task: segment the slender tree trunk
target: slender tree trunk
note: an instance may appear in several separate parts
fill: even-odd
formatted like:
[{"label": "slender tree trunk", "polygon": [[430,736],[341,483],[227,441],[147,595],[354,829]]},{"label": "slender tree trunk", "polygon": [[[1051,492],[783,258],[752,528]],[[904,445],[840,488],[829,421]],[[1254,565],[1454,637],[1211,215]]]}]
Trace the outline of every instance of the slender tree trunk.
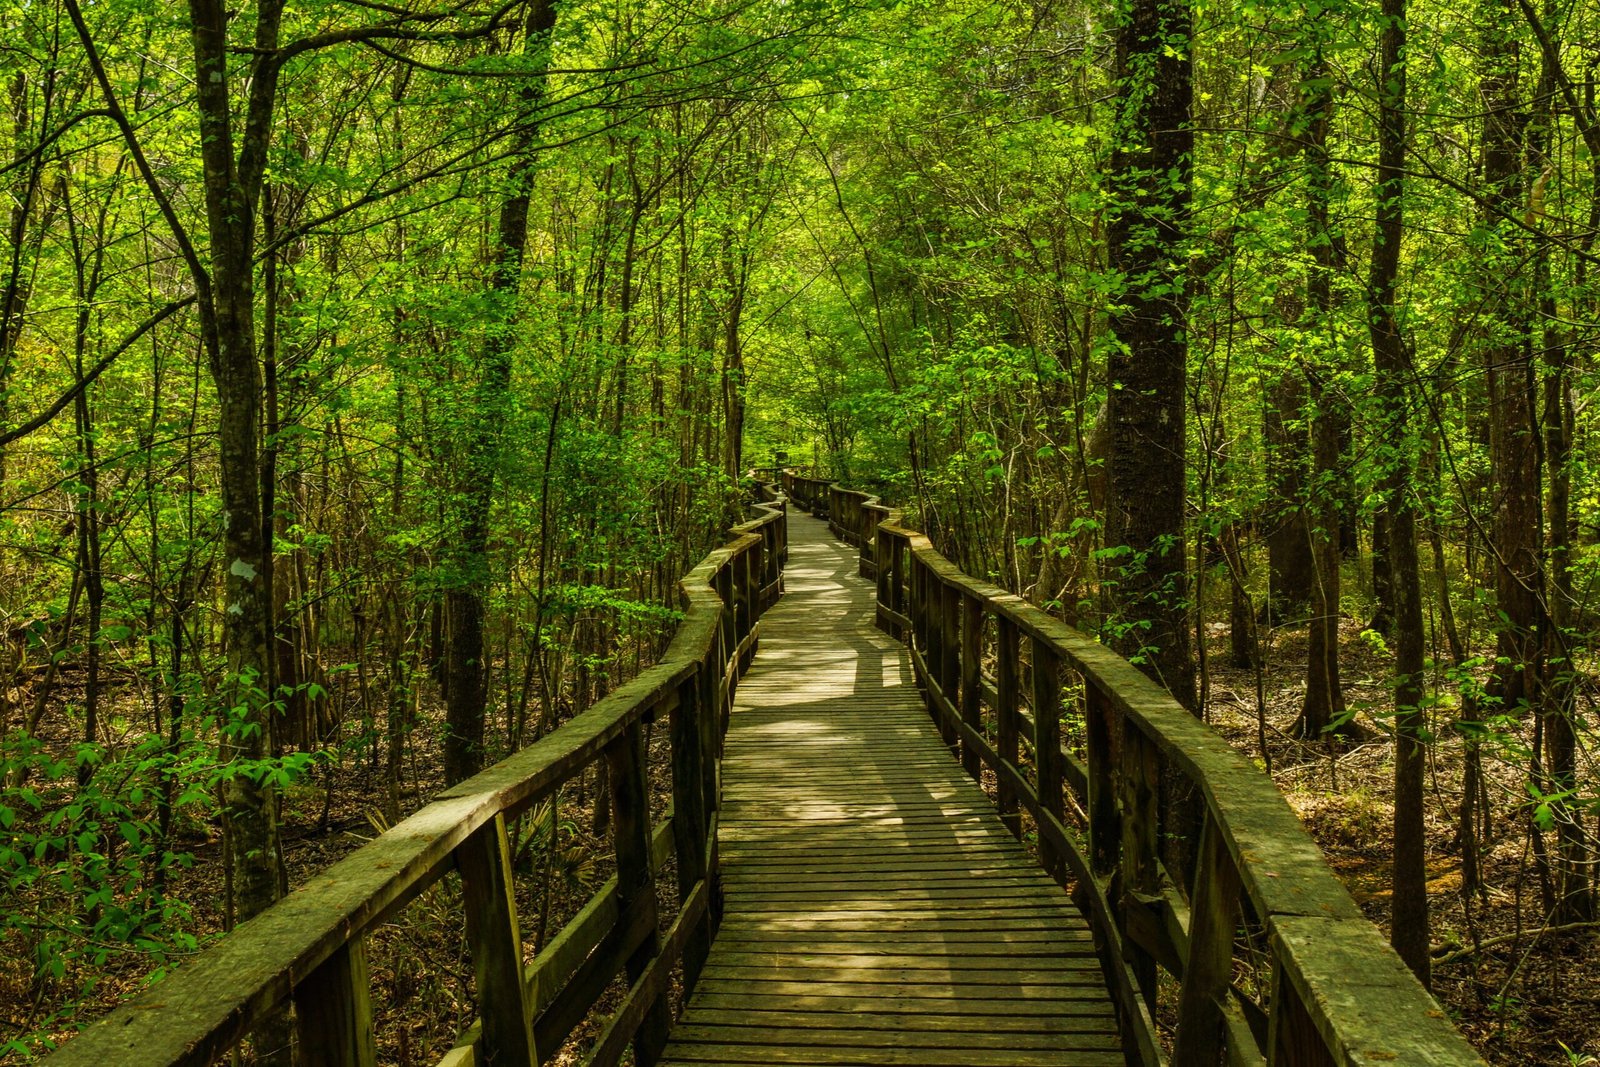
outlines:
[{"label": "slender tree trunk", "polygon": [[[271,591],[266,582],[258,445],[261,426],[262,383],[256,350],[253,266],[259,170],[254,181],[239,168],[229,87],[227,13],[218,0],[190,0],[207,224],[210,238],[210,299],[203,315],[204,339],[219,403],[220,478],[226,529],[224,540],[225,609],[223,624],[232,692],[229,706],[246,709],[244,719],[226,730],[225,756],[242,762],[262,759],[273,751],[275,726],[268,695],[262,691],[270,676]],[[264,909],[280,896],[280,852],[273,790],[254,775],[232,774],[223,781],[224,813],[232,841],[234,895],[241,922]],[[258,44],[275,48],[281,3],[265,0],[258,9]],[[270,96],[264,116],[254,110],[243,148],[264,157],[270,122]]]},{"label": "slender tree trunk", "polygon": [[455,783],[473,775],[482,767],[487,695],[484,628],[490,572],[488,553],[490,515],[504,423],[509,413],[508,399],[516,337],[514,332],[527,236],[533,166],[534,114],[544,94],[543,70],[548,66],[548,44],[555,17],[553,4],[538,0],[528,9],[526,49],[541,73],[527,80],[519,94],[523,117],[520,140],[508,178],[508,192],[499,209],[492,286],[493,312],[482,349],[476,424],[467,461],[465,503],[454,585],[446,594],[446,608],[449,618],[449,648],[444,761],[447,782]]},{"label": "slender tree trunk", "polygon": [[1314,263],[1307,281],[1308,305],[1312,313],[1312,329],[1321,335],[1320,342],[1307,346],[1314,356],[1307,361],[1312,414],[1310,432],[1312,470],[1306,529],[1313,574],[1310,596],[1306,690],[1298,730],[1303,738],[1318,739],[1332,732],[1347,738],[1355,733],[1354,722],[1348,716],[1341,683],[1339,660],[1339,631],[1341,616],[1341,556],[1339,540],[1342,456],[1337,393],[1331,380],[1339,369],[1340,347],[1331,319],[1335,308],[1332,279],[1346,267],[1342,237],[1332,229],[1330,214],[1332,174],[1326,139],[1334,103],[1326,63],[1319,52],[1308,72],[1311,97],[1307,102],[1307,138],[1309,241]]},{"label": "slender tree trunk", "polygon": [[[1558,924],[1588,921],[1596,916],[1596,899],[1590,875],[1593,864],[1581,806],[1570,802],[1578,786],[1576,677],[1573,657],[1575,588],[1571,571],[1571,550],[1576,534],[1572,511],[1572,474],[1575,410],[1571,380],[1571,352],[1558,320],[1558,308],[1550,272],[1550,248],[1543,241],[1535,251],[1535,271],[1544,364],[1544,461],[1549,474],[1544,570],[1549,575],[1544,598],[1540,712],[1546,717],[1547,765],[1553,792],[1559,799],[1552,803],[1557,835],[1557,909],[1552,921]],[[1551,102],[1540,108],[1528,131],[1529,173],[1541,175],[1535,182],[1545,182],[1550,132],[1556,121],[1557,74],[1547,55],[1542,67],[1538,99]],[[1586,257],[1576,257],[1576,292],[1585,293],[1588,268]],[[1583,252],[1593,245],[1597,220],[1593,203]],[[1555,22],[1555,13],[1547,2],[1545,23]],[[1591,166],[1600,169],[1600,160],[1591,160]]]},{"label": "slender tree trunk", "polygon": [[1487,694],[1503,711],[1520,714],[1537,705],[1539,608],[1542,597],[1540,474],[1535,382],[1527,286],[1515,282],[1521,242],[1504,216],[1519,211],[1522,199],[1522,131],[1518,94],[1518,53],[1511,2],[1487,0],[1479,16],[1483,26],[1481,94],[1483,105],[1485,231],[1495,237],[1484,255],[1482,281],[1489,334],[1483,351],[1487,369],[1496,605],[1498,618],[1496,661]]},{"label": "slender tree trunk", "polygon": [[1387,553],[1394,614],[1395,772],[1391,944],[1425,986],[1430,982],[1429,930],[1424,831],[1424,635],[1412,489],[1412,463],[1408,406],[1409,359],[1394,308],[1403,228],[1403,174],[1406,136],[1406,0],[1382,0],[1383,25],[1378,73],[1379,122],[1377,218],[1368,287],[1370,332],[1375,364],[1377,397],[1383,417],[1378,428],[1387,467],[1382,486],[1387,524]]}]

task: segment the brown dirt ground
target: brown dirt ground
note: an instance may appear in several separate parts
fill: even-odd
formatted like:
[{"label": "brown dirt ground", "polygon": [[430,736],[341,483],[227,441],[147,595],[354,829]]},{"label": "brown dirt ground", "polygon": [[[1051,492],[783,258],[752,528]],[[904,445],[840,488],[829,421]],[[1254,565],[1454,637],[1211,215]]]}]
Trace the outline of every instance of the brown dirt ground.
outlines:
[{"label": "brown dirt ground", "polygon": [[[1487,891],[1475,902],[1460,899],[1460,856],[1451,851],[1452,812],[1459,798],[1461,746],[1447,735],[1433,747],[1428,814],[1434,941],[1438,945],[1435,992],[1491,1064],[1557,1067],[1600,1064],[1600,962],[1595,931],[1540,936],[1546,922],[1523,809],[1526,769],[1508,758],[1485,757],[1495,804],[1495,836],[1482,861]],[[1304,629],[1285,628],[1271,635],[1262,677],[1274,778],[1351,892],[1380,929],[1387,923],[1391,762],[1385,737],[1334,752],[1289,738],[1303,692]],[[433,1064],[474,1016],[470,962],[464,947],[459,891],[448,876],[373,933],[370,963],[381,1061],[403,1067]],[[595,779],[590,773],[564,787],[559,804],[560,846],[548,878],[530,863],[516,877],[529,959],[542,922],[546,940],[574,915],[613,868],[607,841],[592,825]],[[380,780],[368,764],[349,758],[330,777],[336,792],[328,799],[323,778],[303,786],[284,801],[284,847],[291,884],[297,884],[363,843],[380,825],[370,799],[381,794]],[[39,985],[32,980],[32,961],[17,945],[0,944],[0,1024],[21,1032],[78,998],[86,973]],[[1225,629],[1209,639],[1209,719],[1233,744],[1259,760],[1254,673],[1228,667]],[[195,930],[204,940],[221,930],[220,841],[214,828],[196,825],[179,845],[195,855],[194,868],[175,875],[172,890],[194,908]],[[1355,706],[1382,707],[1387,700],[1385,664],[1360,639],[1348,624],[1342,660],[1347,698]],[[101,1014],[139,988],[146,975],[142,956],[115,955],[83,1000],[79,1023]],[[428,727],[417,729],[406,804],[414,811],[442,784]],[[668,781],[664,730],[656,729],[651,744],[653,807],[658,816],[665,810]],[[599,1030],[593,1017],[576,1031],[555,1062],[575,1064]],[[662,879],[662,910],[673,907],[670,869]],[[613,1004],[623,988],[617,982],[606,999]],[[1473,945],[1492,939],[1504,939],[1475,952]]]},{"label": "brown dirt ground", "polygon": [[[1596,930],[1540,936],[1548,922],[1530,846],[1525,764],[1486,751],[1483,760],[1494,810],[1494,837],[1481,857],[1485,892],[1476,901],[1461,898],[1461,857],[1451,846],[1461,786],[1462,744],[1447,730],[1439,730],[1439,741],[1431,746],[1426,821],[1428,835],[1432,937],[1435,947],[1434,992],[1464,1032],[1492,1064],[1573,1067],[1600,1063],[1600,956]],[[1273,777],[1346,886],[1374,923],[1388,929],[1393,762],[1391,745],[1369,714],[1358,712],[1358,720],[1373,729],[1374,740],[1338,750],[1306,745],[1289,736],[1304,696],[1305,628],[1284,628],[1269,640],[1263,677]],[[1213,724],[1236,746],[1261,762],[1254,672],[1230,667],[1225,626],[1208,640],[1212,678],[1207,710]],[[1358,636],[1359,626],[1347,621],[1342,636],[1341,668],[1350,707],[1388,707],[1387,665]],[[1508,939],[1476,951],[1475,946],[1495,938]]]}]

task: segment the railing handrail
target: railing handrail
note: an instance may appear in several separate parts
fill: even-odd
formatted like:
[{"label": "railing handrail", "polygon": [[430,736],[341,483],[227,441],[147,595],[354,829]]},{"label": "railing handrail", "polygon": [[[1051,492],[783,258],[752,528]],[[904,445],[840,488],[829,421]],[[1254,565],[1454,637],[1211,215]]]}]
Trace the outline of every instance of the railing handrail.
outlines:
[{"label": "railing handrail", "polygon": [[[1182,981],[1173,1063],[1211,1063],[1224,1050],[1230,1063],[1482,1065],[1483,1061],[1360,910],[1268,775],[1121,656],[1018,596],[967,575],[874,496],[819,479],[785,474],[792,499],[827,513],[835,532],[860,549],[862,574],[878,579],[878,625],[907,641],[934,717],[972,774],[982,762],[997,776],[1002,801],[1021,802],[1036,822],[1043,859],[1065,882],[1067,870],[1093,924],[1129,1046],[1150,1067],[1165,1060],[1154,1028],[1157,963]],[[1157,851],[1156,798],[1172,772],[1192,783],[1204,804],[1194,867],[1194,893],[1175,892]],[[1264,1007],[1243,997],[1232,981],[1234,944],[1243,903],[1271,961],[1271,990]],[[1034,702],[1051,713],[1028,720],[1035,746],[1035,778],[1055,787],[1056,801],[1026,779],[1017,757],[1022,637],[1030,647],[1035,678]],[[1075,670],[1084,682],[1086,758],[1080,762],[1059,739],[1059,668]],[[984,617],[996,619],[998,683],[982,675]],[[1059,797],[1063,783],[1076,795],[1083,832],[1074,832]],[[985,732],[979,705],[995,708],[999,722],[994,743]]]},{"label": "railing handrail", "polygon": [[[629,766],[626,740],[647,716],[667,710],[675,716],[673,837],[677,838],[681,905],[666,946],[681,955],[693,935],[678,928],[710,921],[716,773],[700,760],[716,760],[732,686],[754,652],[758,617],[779,593],[787,541],[785,501],[755,504],[761,515],[732,529],[730,540],[704,557],[679,583],[684,615],[662,660],[540,740],[436,796],[431,803],[308,881],[152,988],[92,1024],[50,1057],[51,1067],[212,1063],[255,1027],[294,1000],[303,1043],[311,1026],[320,1064],[367,1064],[372,1060],[371,1012],[366,1000],[364,935],[453,868],[462,869],[471,939],[485,1033],[523,1030],[527,1050],[519,1054],[497,1047],[497,1063],[539,1062],[555,1049],[534,1051],[533,1024],[524,987],[541,960],[521,971],[521,948],[487,943],[471,899],[487,882],[500,896],[482,907],[491,919],[506,906],[505,822],[605,755],[628,773],[643,775],[643,766]],[[596,1061],[613,1061],[665,995],[672,960],[636,975],[639,945],[655,946],[654,857],[662,846],[649,831],[648,810],[616,811],[617,849],[619,876],[600,891],[618,894],[615,930],[621,933],[628,962],[633,989],[601,1039]],[[515,993],[494,994],[483,968],[491,955],[514,985]],[[636,788],[623,798],[635,809],[649,800]],[[497,1021],[489,1018],[497,995],[508,997]],[[514,908],[499,935],[516,931]],[[687,724],[681,738],[675,724],[680,710]],[[692,868],[698,881],[686,886],[684,867]],[[638,907],[625,916],[624,896]],[[597,945],[608,929],[588,935]],[[703,804],[692,821],[682,814]]]}]

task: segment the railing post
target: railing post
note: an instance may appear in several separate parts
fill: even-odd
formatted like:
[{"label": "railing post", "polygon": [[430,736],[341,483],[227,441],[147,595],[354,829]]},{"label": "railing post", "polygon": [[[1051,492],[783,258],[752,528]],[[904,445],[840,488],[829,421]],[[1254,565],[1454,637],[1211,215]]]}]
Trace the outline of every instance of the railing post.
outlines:
[{"label": "railing post", "polygon": [[[759,540],[743,553],[736,574],[737,583],[743,586],[742,604],[744,609],[742,623],[741,642],[754,632],[759,613],[760,582],[763,544]],[[738,670],[742,671],[747,668],[755,653],[753,641],[741,660]]]},{"label": "railing post", "polygon": [[877,609],[880,628],[897,638],[901,636],[897,625],[883,617],[883,610],[893,610],[893,575],[890,562],[891,548],[890,535],[875,528],[872,544],[875,557],[875,581]]},{"label": "railing post", "polygon": [[[651,839],[642,726],[636,720],[628,725],[621,736],[607,747],[605,754],[611,791],[613,842],[617,872],[619,925],[627,929],[636,910],[643,913],[639,920],[649,932],[627,960],[626,973],[630,983],[638,980],[659,951],[658,923],[651,849]],[[636,1062],[643,1067],[652,1067],[665,1045],[669,1023],[664,997],[650,1007],[633,1038]]]},{"label": "railing post", "polygon": [[[980,598],[957,591],[961,609],[960,710],[962,721],[977,734],[983,735],[982,710],[982,695],[980,686],[981,670],[983,603]],[[973,780],[981,781],[980,753],[971,744],[963,744],[962,765]]]},{"label": "railing post", "polygon": [[952,754],[959,754],[959,734],[953,718],[960,714],[961,643],[960,638],[960,590],[939,580],[936,586],[938,593],[939,626],[941,650],[938,684],[949,710],[949,718],[942,710],[938,717],[940,731]]},{"label": "railing post", "polygon": [[[1019,766],[1019,714],[1020,635],[1016,623],[1002,614],[996,617],[997,626],[996,700],[997,752],[999,758],[1014,767]],[[997,805],[1002,821],[1019,841],[1022,835],[1018,795],[1005,776],[999,776]]]},{"label": "railing post", "polygon": [[734,609],[735,633],[737,639],[741,644],[750,631],[751,618],[749,598],[749,584],[748,580],[750,559],[748,549],[739,552],[731,562],[730,568],[732,601]]},{"label": "railing post", "polygon": [[733,562],[720,568],[712,584],[723,604],[720,621],[723,655],[727,659],[734,655],[739,643],[739,630],[737,596],[733,571]]},{"label": "railing post", "polygon": [[873,565],[873,577],[876,582],[877,569],[875,528],[876,524],[873,512],[867,509],[863,503],[857,503],[857,527],[860,537],[858,570],[864,571],[869,562]]},{"label": "railing post", "polygon": [[700,667],[696,675],[698,693],[697,720],[701,743],[701,777],[704,802],[703,807],[708,819],[719,807],[720,800],[718,774],[725,714],[722,702],[721,680],[724,674],[726,662],[722,649],[720,626],[713,637],[707,659]]},{"label": "railing post", "polygon": [[768,551],[764,557],[766,565],[766,574],[764,578],[764,589],[770,589],[770,601],[764,596],[762,607],[762,614],[775,603],[780,593],[785,554],[784,545],[784,536],[786,525],[786,514],[781,513],[775,521],[767,524],[770,540]]},{"label": "railing post", "polygon": [[908,607],[908,582],[907,569],[910,565],[910,548],[909,541],[896,536],[892,542],[892,566],[895,576],[893,585],[894,595],[894,608],[897,613],[905,614]]},{"label": "railing post", "polygon": [[920,653],[924,667],[924,677],[917,680],[925,686],[933,669],[933,655],[929,632],[927,604],[927,579],[926,570],[922,563],[913,555],[910,562],[910,592],[909,611],[912,622],[912,643],[915,650]]},{"label": "railing post", "polygon": [[1280,961],[1274,959],[1269,1009],[1267,1059],[1274,1067],[1332,1067],[1335,1061],[1293,982],[1284,972]]},{"label": "railing post", "polygon": [[1211,1067],[1220,1061],[1224,1043],[1224,1022],[1219,1007],[1231,980],[1240,876],[1213,818],[1206,817],[1196,861],[1196,882],[1190,906],[1190,937],[1178,1005],[1172,1067]]},{"label": "railing post", "polygon": [[1091,867],[1097,876],[1108,877],[1118,866],[1121,841],[1121,819],[1117,798],[1117,771],[1114,754],[1113,707],[1095,683],[1086,684],[1085,701],[1088,823]]},{"label": "railing post", "polygon": [[356,935],[295,987],[294,994],[299,1044],[303,1057],[314,1051],[316,1063],[333,1067],[374,1067],[377,1061],[374,1039],[365,935]]},{"label": "railing post", "polygon": [[1158,852],[1159,818],[1159,758],[1155,747],[1131,722],[1125,721],[1121,747],[1122,835],[1121,853],[1123,946],[1125,959],[1132,968],[1150,1011],[1156,1012],[1156,967],[1154,959],[1137,942],[1126,936],[1130,913],[1158,896],[1160,887]]},{"label": "railing post", "polygon": [[[1034,755],[1040,810],[1064,822],[1064,801],[1060,747],[1061,686],[1059,660],[1053,649],[1044,640],[1034,637],[1030,641],[1032,661],[1032,708],[1034,716]],[[1041,832],[1039,845],[1043,866],[1060,882],[1066,878],[1065,858],[1048,842],[1047,835]]]},{"label": "railing post", "polygon": [[[672,826],[675,845],[679,908],[688,901],[696,886],[707,874],[707,849],[708,821],[703,764],[705,753],[703,732],[701,728],[700,681],[697,673],[678,686],[676,703],[670,716],[673,804]],[[713,933],[709,908],[686,939],[683,952],[684,987],[692,990],[707,957]]]},{"label": "railing post", "polygon": [[789,511],[788,500],[786,499],[780,503],[781,517],[779,524],[779,537],[780,547],[778,563],[778,570],[780,578],[786,567],[788,556],[788,527]]},{"label": "railing post", "polygon": [[540,1064],[525,1003],[521,940],[514,901],[508,841],[504,817],[498,814],[458,847],[455,856],[461,876],[467,932],[473,964],[479,1013],[482,1024],[482,1046],[493,1050],[495,1067],[536,1067]]}]

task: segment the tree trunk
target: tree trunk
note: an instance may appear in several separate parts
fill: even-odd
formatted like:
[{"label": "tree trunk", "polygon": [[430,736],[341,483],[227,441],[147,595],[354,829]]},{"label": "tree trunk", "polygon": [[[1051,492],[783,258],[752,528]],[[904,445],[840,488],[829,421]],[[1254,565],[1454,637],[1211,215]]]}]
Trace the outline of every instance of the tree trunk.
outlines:
[{"label": "tree trunk", "polygon": [[1306,502],[1306,477],[1311,444],[1302,416],[1307,394],[1299,370],[1289,369],[1271,387],[1262,413],[1270,495],[1265,520],[1270,589],[1264,605],[1269,622],[1275,623],[1303,618],[1314,597],[1315,570]]},{"label": "tree trunk", "polygon": [[1382,0],[1383,26],[1378,74],[1379,122],[1377,216],[1368,285],[1369,317],[1376,375],[1375,387],[1382,417],[1378,430],[1387,469],[1382,485],[1387,529],[1387,554],[1394,613],[1395,766],[1391,944],[1425,987],[1430,984],[1429,928],[1424,835],[1424,635],[1412,492],[1412,463],[1408,406],[1409,359],[1394,308],[1403,225],[1406,83],[1406,0]]},{"label": "tree trunk", "polygon": [[488,541],[493,488],[508,407],[517,307],[527,235],[533,162],[534,113],[544,94],[543,70],[548,66],[548,42],[555,18],[554,6],[543,0],[530,6],[526,24],[526,50],[538,67],[540,76],[529,78],[518,93],[524,116],[508,180],[508,193],[499,210],[492,291],[494,313],[483,344],[476,410],[477,418],[466,466],[465,501],[453,586],[446,594],[449,628],[444,755],[446,781],[455,784],[482,768],[487,691],[486,685],[484,625],[489,579]]},{"label": "tree trunk", "polygon": [[1196,711],[1195,670],[1187,621],[1188,582],[1184,528],[1186,480],[1186,296],[1182,249],[1189,220],[1193,134],[1190,122],[1192,91],[1189,53],[1191,14],[1186,0],[1134,0],[1123,12],[1118,27],[1119,124],[1110,180],[1117,208],[1108,229],[1109,263],[1128,285],[1109,323],[1116,338],[1108,361],[1110,444],[1106,544],[1125,553],[1112,563],[1119,631],[1113,645],[1168,688],[1184,706]]},{"label": "tree trunk", "polygon": [[[230,96],[228,12],[220,0],[190,0],[209,255],[209,293],[200,278],[202,335],[218,400],[220,484],[225,525],[223,564],[225,586],[223,632],[229,670],[223,706],[242,709],[224,730],[223,757],[246,765],[274,754],[276,726],[268,686],[272,611],[261,497],[259,457],[263,389],[256,345],[254,270],[256,212],[272,129],[277,70],[266,59],[277,46],[282,0],[263,0],[257,5],[254,61],[245,128],[237,144]],[[234,773],[222,782],[224,821],[229,840],[230,876],[237,921],[245,921],[268,907],[284,893],[276,793],[261,775]],[[288,1063],[289,1047],[287,1017],[279,1015],[258,1029],[255,1039],[258,1056],[266,1063]]]},{"label": "tree trunk", "polygon": [[[1535,252],[1535,279],[1542,323],[1544,382],[1544,445],[1549,484],[1544,567],[1548,575],[1542,647],[1541,712],[1544,716],[1548,770],[1553,793],[1560,798],[1552,803],[1557,835],[1557,898],[1554,924],[1591,921],[1596,915],[1589,836],[1584,826],[1582,806],[1570,802],[1578,787],[1576,677],[1573,659],[1575,589],[1570,566],[1576,531],[1572,513],[1572,471],[1575,416],[1569,344],[1558,324],[1558,307],[1550,273],[1549,246],[1542,241]],[[1547,56],[1542,69],[1538,99],[1552,103],[1539,111],[1528,132],[1529,173],[1545,173],[1550,128],[1554,125],[1557,73]],[[1575,292],[1586,293],[1587,256],[1575,257]],[[1592,200],[1589,227],[1583,240],[1586,255],[1593,244],[1600,200]],[[1600,175],[1600,160],[1591,159],[1591,165]]]},{"label": "tree trunk", "polygon": [[1487,688],[1490,700],[1506,712],[1520,714],[1535,706],[1539,653],[1536,636],[1542,587],[1539,445],[1535,403],[1536,395],[1526,288],[1520,285],[1512,292],[1520,250],[1505,215],[1519,210],[1522,198],[1521,122],[1518,112],[1518,60],[1511,5],[1503,0],[1489,0],[1481,14],[1484,36],[1480,91],[1483,101],[1485,231],[1505,234],[1509,247],[1502,249],[1497,239],[1484,251],[1482,280],[1489,332],[1484,350],[1487,371],[1496,602],[1498,614],[1496,663]]},{"label": "tree trunk", "polygon": [[[247,129],[237,160],[228,71],[227,11],[217,0],[190,0],[207,224],[210,240],[210,299],[203,302],[202,330],[219,404],[220,481],[226,528],[224,543],[225,604],[224,623],[232,707],[245,709],[244,718],[226,730],[225,755],[238,761],[260,760],[273,751],[274,722],[263,686],[269,676],[268,656],[271,627],[271,591],[266,582],[258,459],[262,388],[256,348],[253,272],[256,203],[271,120],[271,87],[254,84]],[[280,859],[274,795],[271,788],[250,775],[234,774],[223,782],[225,816],[231,834],[234,892],[241,922],[262,910],[280,896]],[[266,0],[257,7],[257,46],[269,50],[276,47],[281,2]]]},{"label": "tree trunk", "polygon": [[1307,281],[1308,305],[1314,315],[1310,326],[1325,339],[1307,347],[1314,354],[1307,362],[1312,413],[1310,430],[1312,477],[1308,495],[1306,533],[1312,567],[1306,689],[1298,730],[1301,737],[1314,741],[1329,734],[1350,738],[1356,731],[1345,704],[1339,666],[1339,629],[1341,617],[1341,555],[1339,539],[1342,474],[1342,450],[1337,393],[1330,381],[1339,369],[1339,345],[1330,320],[1335,306],[1332,281],[1346,266],[1342,237],[1333,230],[1330,217],[1332,177],[1327,141],[1333,101],[1326,63],[1320,52],[1307,73],[1312,95],[1307,104],[1308,123],[1307,133],[1309,244],[1315,261]]}]

